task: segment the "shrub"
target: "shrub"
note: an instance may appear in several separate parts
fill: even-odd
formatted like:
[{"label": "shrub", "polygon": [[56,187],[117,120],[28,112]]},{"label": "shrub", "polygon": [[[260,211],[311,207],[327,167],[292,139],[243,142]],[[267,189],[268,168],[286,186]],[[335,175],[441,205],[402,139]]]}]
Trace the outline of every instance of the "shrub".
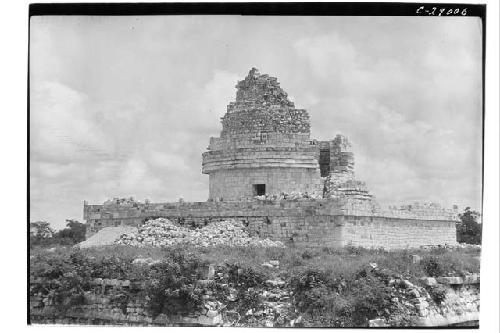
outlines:
[{"label": "shrub", "polygon": [[238,262],[233,264],[226,264],[227,277],[228,283],[234,285],[243,289],[252,288],[259,286],[262,286],[267,279],[267,275],[262,272],[255,269],[251,267],[247,267]]},{"label": "shrub", "polygon": [[434,286],[429,286],[428,289],[429,294],[434,301],[435,302],[438,304],[439,304],[445,299],[447,291],[446,292],[446,287],[442,285],[436,285]]},{"label": "shrub", "polygon": [[301,255],[302,259],[303,259],[307,260],[313,258],[314,254],[310,251],[309,250],[305,250]]},{"label": "shrub", "polygon": [[353,327],[366,326],[369,319],[388,314],[393,308],[391,301],[391,295],[392,289],[386,285],[384,281],[370,271],[361,268],[356,272],[350,275],[337,275],[333,270],[323,269],[307,269],[291,279],[294,297],[294,303],[298,311],[304,314],[308,320],[308,325],[328,327]]},{"label": "shrub", "polygon": [[349,321],[351,310],[351,303],[338,292],[343,290],[337,286],[337,281],[332,278],[327,270],[317,269],[308,269],[292,277],[290,284],[293,289],[295,308],[305,316],[306,326],[335,327],[343,327],[350,326]]},{"label": "shrub", "polygon": [[56,238],[59,238],[61,242],[64,242],[68,244],[76,244],[85,240],[86,228],[85,224],[79,222],[75,220],[66,220],[66,228],[61,230],[56,234]]},{"label": "shrub", "polygon": [[155,317],[161,313],[170,315],[191,313],[201,306],[200,290],[194,289],[194,284],[200,274],[199,267],[203,264],[192,257],[186,257],[181,254],[174,253],[169,260],[154,265],[149,269],[148,280],[149,282],[146,289],[146,293],[149,299],[149,307],[151,314]]},{"label": "shrub", "polygon": [[420,263],[420,264],[423,268],[428,276],[437,277],[444,275],[445,271],[445,270],[438,257],[434,256],[430,256],[423,258]]},{"label": "shrub", "polygon": [[352,320],[354,326],[367,326],[369,320],[381,316],[386,316],[393,311],[394,306],[391,302],[391,295],[392,289],[386,285],[377,278],[369,274],[366,277],[356,280],[353,285],[354,293]]},{"label": "shrub", "polygon": [[260,307],[262,303],[263,299],[261,292],[253,288],[243,289],[239,288],[238,291],[238,298],[236,304],[233,304],[232,310],[238,312],[242,317],[250,309],[256,309]]},{"label": "shrub", "polygon": [[126,314],[127,310],[127,307],[131,297],[130,298],[130,294],[126,293],[120,293],[120,294],[113,296],[110,300],[111,304],[115,304],[116,305],[121,309],[123,314]]},{"label": "shrub", "polygon": [[479,213],[470,209],[468,206],[463,213],[459,215],[460,221],[457,222],[457,238],[458,242],[462,243],[475,244],[481,244],[482,234],[482,224],[477,222],[480,215]]},{"label": "shrub", "polygon": [[362,252],[366,252],[364,251],[366,250],[360,247],[352,246],[354,245],[350,244],[346,246],[345,245],[344,250],[345,250],[347,254],[359,256],[357,255],[361,255]]}]

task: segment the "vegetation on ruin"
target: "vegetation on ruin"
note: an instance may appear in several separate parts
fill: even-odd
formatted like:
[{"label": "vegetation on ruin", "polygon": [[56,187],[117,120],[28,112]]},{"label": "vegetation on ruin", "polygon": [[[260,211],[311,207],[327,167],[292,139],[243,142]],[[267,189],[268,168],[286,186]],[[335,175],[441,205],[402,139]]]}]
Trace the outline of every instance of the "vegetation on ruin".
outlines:
[{"label": "vegetation on ruin", "polygon": [[75,220],[68,219],[70,220],[66,220],[66,226],[63,230],[56,231],[51,228],[49,223],[45,221],[41,221],[31,222],[30,225],[29,244],[31,250],[35,247],[45,247],[67,245],[73,245],[81,242],[85,239],[86,225]]},{"label": "vegetation on ruin", "polygon": [[479,213],[470,209],[470,207],[467,207],[462,214],[459,215],[460,220],[456,223],[457,233],[457,240],[459,243],[476,244],[481,244],[482,236],[482,223],[478,222],[480,215]]},{"label": "vegetation on ruin", "polygon": [[[291,300],[293,307],[303,318],[300,325],[307,326],[352,327],[365,326],[370,319],[397,314],[399,310],[392,300],[395,291],[389,287],[389,281],[396,279],[407,280],[417,285],[421,276],[457,276],[479,272],[478,248],[388,251],[348,247],[344,249],[321,248],[279,248],[231,247],[191,248],[186,246],[170,248],[136,248],[124,246],[109,246],[82,250],[59,246],[54,252],[38,248],[33,250],[30,257],[30,278],[46,281],[44,289],[31,289],[31,295],[41,292],[51,296],[63,313],[68,306],[85,303],[85,293],[95,287],[90,282],[94,278],[128,280],[146,285],[141,293],[133,288],[115,297],[112,301],[124,307],[129,300],[140,297],[148,300],[149,311],[153,316],[192,313],[202,306],[202,297],[209,290],[219,301],[227,303],[226,298],[234,296],[237,301],[231,302],[227,309],[243,319],[249,309],[261,307],[263,301],[262,294],[267,280],[277,278],[285,282],[293,296]],[[204,270],[210,263],[217,267],[215,276],[211,282],[201,286],[195,282],[204,278]],[[429,292],[438,303],[444,296],[442,290],[429,288]],[[132,262],[138,258],[150,258],[152,264],[137,265]],[[274,268],[264,267],[262,263],[278,259],[280,265]],[[419,262],[413,261],[411,255],[421,257]]]}]

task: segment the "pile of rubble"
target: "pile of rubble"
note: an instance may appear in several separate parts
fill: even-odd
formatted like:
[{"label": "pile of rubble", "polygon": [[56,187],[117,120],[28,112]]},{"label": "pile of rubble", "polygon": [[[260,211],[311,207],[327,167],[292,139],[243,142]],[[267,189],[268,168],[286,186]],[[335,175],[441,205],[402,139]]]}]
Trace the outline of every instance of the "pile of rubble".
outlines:
[{"label": "pile of rubble", "polygon": [[273,241],[269,239],[262,239],[250,236],[242,223],[234,220],[227,220],[218,222],[214,222],[204,227],[197,229],[190,229],[179,225],[167,219],[159,218],[147,222],[134,233],[122,235],[116,242],[118,244],[134,246],[150,246],[157,247],[170,246],[182,244],[188,244],[199,247],[206,247],[222,245],[229,246],[246,246],[269,247],[284,247],[283,243],[278,241]]},{"label": "pile of rubble", "polygon": [[355,180],[353,174],[346,172],[336,172],[326,177],[325,182],[325,197],[330,198],[334,198],[349,197],[354,199],[371,201],[373,199],[373,195],[369,191],[367,187],[365,182]]},{"label": "pile of rubble", "polygon": [[481,249],[481,245],[475,244],[458,243],[454,244],[434,245],[424,245],[420,247],[420,248],[424,250],[445,249],[451,250],[460,249]]},{"label": "pile of rubble", "polygon": [[305,192],[303,193],[299,192],[293,191],[289,193],[285,193],[281,192],[280,194],[267,194],[259,196],[255,196],[254,198],[258,200],[264,201],[267,200],[273,201],[286,200],[294,200],[303,198],[310,199],[319,199],[323,198],[322,194],[317,193],[315,192],[311,193]]},{"label": "pile of rubble", "polygon": [[132,233],[137,231],[137,228],[128,226],[119,226],[117,227],[107,227],[100,230],[98,232],[79,244],[75,245],[75,247],[84,248],[88,248],[92,247],[101,246],[113,245],[117,239],[118,239],[124,234]]},{"label": "pile of rubble", "polygon": [[142,203],[138,201],[137,201],[132,197],[128,197],[130,198],[115,198],[106,200],[103,204],[104,206],[109,205],[131,206]]}]

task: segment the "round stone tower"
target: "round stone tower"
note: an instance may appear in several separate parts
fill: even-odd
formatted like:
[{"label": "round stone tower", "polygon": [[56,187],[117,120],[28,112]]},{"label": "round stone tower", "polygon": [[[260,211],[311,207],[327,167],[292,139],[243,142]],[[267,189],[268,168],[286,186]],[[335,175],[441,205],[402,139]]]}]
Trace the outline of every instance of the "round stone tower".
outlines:
[{"label": "round stone tower", "polygon": [[210,138],[209,150],[203,154],[202,172],[209,175],[209,199],[228,201],[239,200],[259,195],[298,192],[319,193],[322,189],[318,162],[319,150],[310,139],[310,127],[309,116],[306,110],[295,108],[294,103],[289,100],[285,91],[281,89],[276,78],[260,74],[257,69],[252,68],[246,78],[237,84],[236,100],[228,105],[227,112],[222,118],[222,130],[219,138]]}]

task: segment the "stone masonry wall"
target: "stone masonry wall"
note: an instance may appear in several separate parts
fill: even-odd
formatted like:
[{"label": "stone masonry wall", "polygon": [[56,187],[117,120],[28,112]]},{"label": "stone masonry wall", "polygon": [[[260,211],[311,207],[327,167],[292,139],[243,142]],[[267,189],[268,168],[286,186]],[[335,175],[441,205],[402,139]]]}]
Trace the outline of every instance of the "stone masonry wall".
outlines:
[{"label": "stone masonry wall", "polygon": [[[144,292],[145,286],[144,282],[133,282],[129,280],[107,279],[97,278],[89,281],[92,290],[85,292],[84,301],[79,305],[68,304],[63,312],[54,304],[54,300],[46,295],[30,295],[29,312],[30,322],[38,324],[75,324],[129,326],[220,326],[222,317],[219,312],[206,310],[184,315],[168,315],[164,314],[154,317],[149,310],[148,301]],[[50,285],[41,280],[30,281],[30,288],[45,288],[50,291]],[[134,296],[124,302],[115,301],[126,294]]]},{"label": "stone masonry wall", "polygon": [[255,109],[240,111],[236,113],[227,113],[222,119],[223,130],[221,132],[221,137],[225,137],[234,134],[263,132],[296,133],[309,133],[309,116],[306,110],[302,109],[272,107],[266,108],[260,109]]},{"label": "stone masonry wall", "polygon": [[[203,173],[210,173],[225,169],[259,169],[265,172],[265,168],[274,167],[295,169],[300,168],[318,169],[318,160],[317,158],[318,152],[314,147],[310,148],[288,148],[257,147],[253,148],[241,148],[216,151],[207,151],[203,155],[202,169]],[[317,177],[319,181],[319,171]]]},{"label": "stone masonry wall", "polygon": [[235,200],[251,198],[255,196],[252,184],[266,184],[266,194],[278,194],[284,192],[321,192],[319,165],[319,149],[310,138],[310,119],[306,110],[295,108],[294,103],[289,100],[286,93],[280,86],[276,78],[261,74],[253,67],[245,78],[237,84],[236,100],[228,105],[226,114],[221,118],[222,130],[219,138],[210,138],[209,146],[202,156],[202,172],[210,176],[210,199]]},{"label": "stone masonry wall", "polygon": [[316,144],[315,140],[310,140],[308,133],[276,133],[258,132],[260,133],[247,134],[235,134],[230,137],[211,137],[208,150],[219,150],[238,147],[239,148],[271,147],[275,148],[282,147],[294,148],[301,147],[307,147]]},{"label": "stone masonry wall", "polygon": [[310,125],[309,116],[306,110],[300,109],[295,109],[294,103],[289,100],[287,94],[280,86],[277,79],[265,74],[261,76],[257,69],[252,68],[245,79],[241,81],[236,85],[237,91],[236,96],[236,100],[228,105],[227,112],[222,119],[222,126],[221,137],[231,136],[235,134],[267,132],[272,133],[309,133],[310,129]]},{"label": "stone masonry wall", "polygon": [[174,204],[153,204],[146,206],[128,207],[93,205],[85,206],[84,217],[87,221],[87,238],[102,228],[122,225],[139,226],[149,217],[164,217],[188,226],[202,226],[217,220],[232,218],[242,221],[248,228],[251,235],[278,240],[288,243],[292,242],[299,244],[304,243],[320,246],[340,246],[339,230],[336,222],[341,211],[338,202],[322,200],[318,201],[304,200],[303,201],[261,202],[257,201],[241,202],[218,202]]},{"label": "stone masonry wall", "polygon": [[417,215],[412,218],[403,218],[379,216],[351,205],[348,200],[300,199],[301,200],[218,202],[176,203],[154,204],[137,204],[133,206],[105,205],[84,205],[84,217],[87,221],[87,237],[104,227],[123,225],[141,225],[147,218],[164,217],[185,225],[200,226],[222,219],[234,218],[244,222],[251,234],[288,243],[322,246],[341,247],[349,244],[357,246],[394,248],[416,247],[428,245],[456,244],[455,221],[449,220],[447,215],[435,216],[430,220]]},{"label": "stone masonry wall", "polygon": [[313,193],[321,193],[322,189],[319,174],[319,170],[315,169],[299,168],[260,168],[256,169],[246,169],[220,170],[210,174],[209,189],[210,199],[222,198],[225,201],[231,201],[240,200],[243,198],[251,198],[257,195],[254,191],[253,184],[265,184],[266,188],[266,194],[278,194],[282,192],[289,193],[295,191]]},{"label": "stone masonry wall", "polygon": [[442,245],[447,244],[451,245],[456,244],[456,230],[454,221],[439,221],[407,219],[380,217],[348,216],[344,216],[343,221],[343,245],[347,245],[360,246],[369,248],[374,247],[383,247],[387,249],[406,248],[411,248],[426,245]]}]

